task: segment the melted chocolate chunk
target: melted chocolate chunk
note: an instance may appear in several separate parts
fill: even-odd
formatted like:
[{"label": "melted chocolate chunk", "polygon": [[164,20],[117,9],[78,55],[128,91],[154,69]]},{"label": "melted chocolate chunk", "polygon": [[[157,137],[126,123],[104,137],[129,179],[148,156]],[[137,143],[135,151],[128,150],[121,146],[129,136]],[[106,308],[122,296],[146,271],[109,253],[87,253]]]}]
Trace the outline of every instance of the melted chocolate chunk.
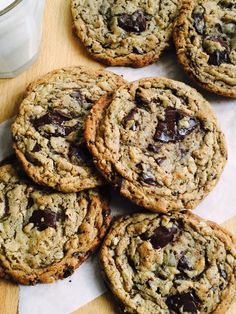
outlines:
[{"label": "melted chocolate chunk", "polygon": [[197,314],[199,309],[200,309],[200,300],[194,291],[190,291],[190,292],[168,296],[166,300],[166,303],[169,309],[179,314],[185,312],[195,314]]},{"label": "melted chocolate chunk", "polygon": [[178,262],[177,269],[184,272],[185,270],[189,270],[191,269],[188,263],[188,259],[183,255],[182,255],[179,260]]},{"label": "melted chocolate chunk", "polygon": [[[163,121],[158,121],[158,123],[154,137],[155,142],[156,141],[160,141],[164,143],[172,142],[176,142],[184,139],[186,135],[190,133],[200,125],[200,122],[196,118],[188,116],[188,115],[177,109],[176,108],[168,107],[165,111],[165,120]],[[179,127],[178,124],[179,120],[183,119],[185,117],[189,117],[188,121],[189,125],[187,128]]]},{"label": "melted chocolate chunk", "polygon": [[130,120],[134,120],[134,116],[138,111],[138,109],[137,108],[133,108],[122,120],[122,123],[125,127]]},{"label": "melted chocolate chunk", "polygon": [[32,151],[33,152],[39,152],[41,149],[41,145],[40,145],[37,143],[36,143],[33,148]]},{"label": "melted chocolate chunk", "polygon": [[64,269],[63,278],[66,278],[72,275],[74,271],[73,267],[69,266]]},{"label": "melted chocolate chunk", "polygon": [[71,97],[75,99],[78,103],[82,105],[83,103],[83,98],[79,89],[74,89],[74,90],[70,95]]},{"label": "melted chocolate chunk", "polygon": [[205,23],[203,14],[199,13],[194,13],[193,12],[192,17],[194,21],[194,26],[198,34],[202,35],[203,33],[204,35],[205,29]]},{"label": "melted chocolate chunk", "polygon": [[117,18],[119,28],[120,27],[126,31],[129,32],[133,32],[140,33],[146,30],[146,19],[142,11],[140,10],[136,10],[134,13],[129,15],[129,14],[124,13],[120,15]]},{"label": "melted chocolate chunk", "polygon": [[139,87],[136,91],[135,97],[135,101],[138,107],[143,108],[147,108],[150,102],[149,100],[142,95],[142,92],[140,88]]},{"label": "melted chocolate chunk", "polygon": [[80,146],[76,146],[71,144],[69,148],[68,156],[70,159],[72,163],[77,164],[82,160],[84,162],[90,162],[92,161],[92,157],[84,142]]},{"label": "melted chocolate chunk", "polygon": [[42,231],[49,227],[56,228],[56,224],[59,219],[59,215],[49,209],[44,209],[46,210],[35,210],[29,220],[29,223],[33,223],[35,228],[36,226],[39,231]]},{"label": "melted chocolate chunk", "polygon": [[150,241],[152,245],[155,249],[163,248],[164,247],[169,243],[173,241],[174,237],[178,230],[176,225],[174,225],[169,229],[165,227],[161,226],[154,230],[154,233],[150,239]]}]

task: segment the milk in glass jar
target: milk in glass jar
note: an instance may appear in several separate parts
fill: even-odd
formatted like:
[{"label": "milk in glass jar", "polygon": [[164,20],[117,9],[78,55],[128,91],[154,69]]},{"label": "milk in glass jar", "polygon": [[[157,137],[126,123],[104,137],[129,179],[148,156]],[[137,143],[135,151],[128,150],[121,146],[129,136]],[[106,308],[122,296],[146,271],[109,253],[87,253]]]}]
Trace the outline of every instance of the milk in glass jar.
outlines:
[{"label": "milk in glass jar", "polygon": [[7,78],[14,77],[26,70],[37,58],[41,39],[42,20],[44,5],[44,0],[0,0],[0,78]]}]

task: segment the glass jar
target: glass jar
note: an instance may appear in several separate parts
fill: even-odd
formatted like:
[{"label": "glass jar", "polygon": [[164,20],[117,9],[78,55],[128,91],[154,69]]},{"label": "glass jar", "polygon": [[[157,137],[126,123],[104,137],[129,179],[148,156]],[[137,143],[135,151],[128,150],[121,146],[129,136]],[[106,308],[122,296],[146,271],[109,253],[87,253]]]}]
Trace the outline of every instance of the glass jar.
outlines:
[{"label": "glass jar", "polygon": [[37,59],[41,39],[42,27],[42,20],[44,5],[44,0],[0,0],[0,78],[8,78],[17,76],[29,67]]}]

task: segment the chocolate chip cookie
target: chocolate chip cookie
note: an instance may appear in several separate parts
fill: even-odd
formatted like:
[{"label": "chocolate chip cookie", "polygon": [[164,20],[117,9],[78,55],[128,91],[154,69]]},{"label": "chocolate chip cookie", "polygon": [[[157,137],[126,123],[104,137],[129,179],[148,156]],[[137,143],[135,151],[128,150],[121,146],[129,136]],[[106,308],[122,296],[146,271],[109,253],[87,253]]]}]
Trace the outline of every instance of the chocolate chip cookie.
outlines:
[{"label": "chocolate chip cookie", "polygon": [[112,0],[85,1],[79,0],[71,0],[72,13],[74,22],[74,28],[78,36],[93,57],[109,65],[129,65],[135,67],[142,67],[158,60],[160,55],[169,44],[172,32],[174,20],[179,10],[181,2],[180,0],[160,0],[156,1],[144,0],[137,0],[133,1],[121,0],[116,1]]},{"label": "chocolate chip cookie", "polygon": [[177,50],[177,54],[179,61],[187,72],[192,77],[203,87],[211,91],[225,96],[236,97],[236,2],[231,0],[211,0],[213,1],[199,0],[195,1],[191,0],[184,0],[181,12],[175,24],[174,39]]},{"label": "chocolate chip cookie", "polygon": [[23,166],[28,175],[36,182],[43,185],[49,186],[60,191],[69,192],[76,192],[87,188],[91,188],[104,184],[103,180],[94,167],[89,153],[84,143],[83,136],[84,120],[91,108],[94,102],[98,100],[105,93],[113,91],[125,81],[121,77],[112,73],[100,70],[98,71],[93,71],[83,67],[70,68],[53,71],[31,85],[28,89],[27,94],[20,106],[19,113],[12,127],[14,146],[15,151]]},{"label": "chocolate chip cookie", "polygon": [[183,208],[194,208],[213,188],[219,179],[227,158],[226,146],[224,137],[209,103],[195,90],[182,83],[162,78],[147,78],[122,86],[112,95],[102,97],[94,106],[86,122],[85,137],[89,149],[93,155],[95,164],[103,174],[122,194],[138,204],[154,211],[166,212],[172,210],[179,210]]},{"label": "chocolate chip cookie", "polygon": [[2,277],[9,277],[22,284],[35,284],[39,282],[47,283],[70,276],[74,271],[95,249],[101,241],[110,223],[111,218],[106,197],[97,190],[88,190],[77,193],[66,193],[56,192],[47,188],[38,186],[28,179],[15,162],[0,167],[0,266]]},{"label": "chocolate chip cookie", "polygon": [[114,224],[106,237],[101,249],[100,257],[105,279],[114,294],[124,307],[124,312],[133,313],[163,314],[172,313],[225,313],[236,294],[236,260],[235,239],[225,230],[213,222],[206,221],[187,211],[171,214],[136,214],[119,218]]}]

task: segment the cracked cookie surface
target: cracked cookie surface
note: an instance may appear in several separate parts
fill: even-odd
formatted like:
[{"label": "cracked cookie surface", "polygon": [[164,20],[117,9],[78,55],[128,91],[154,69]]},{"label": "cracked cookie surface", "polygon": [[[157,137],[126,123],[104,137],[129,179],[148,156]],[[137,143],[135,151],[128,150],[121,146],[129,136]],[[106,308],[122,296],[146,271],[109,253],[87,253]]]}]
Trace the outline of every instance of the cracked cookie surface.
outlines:
[{"label": "cracked cookie surface", "polygon": [[113,91],[125,81],[121,77],[103,70],[93,71],[83,67],[70,68],[53,71],[40,79],[29,86],[26,96],[22,102],[16,119],[12,126],[13,138],[15,151],[23,166],[28,175],[36,182],[64,192],[76,192],[84,189],[91,188],[104,184],[103,180],[93,165],[90,155],[84,143],[83,137],[84,121],[94,103],[105,93]]},{"label": "cracked cookie surface", "polygon": [[156,1],[142,0],[127,1],[123,0],[116,1],[112,0],[85,1],[79,0],[72,0],[71,5],[75,31],[92,56],[105,63],[111,65],[128,65],[136,67],[141,67],[154,62],[158,60],[160,55],[165,48],[169,46],[174,20],[179,10],[181,3],[179,0],[160,0]]},{"label": "cracked cookie surface", "polygon": [[105,280],[114,294],[123,306],[124,312],[142,314],[191,313],[195,314],[206,313],[224,314],[235,297],[236,287],[236,260],[235,239],[225,230],[213,222],[206,221],[186,211],[172,214],[137,214],[121,217],[113,224],[103,243],[100,253],[100,258]]},{"label": "cracked cookie surface", "polygon": [[19,169],[17,163],[11,163],[0,167],[0,255],[1,277],[9,277],[22,284],[35,284],[39,282],[47,283],[70,276],[81,263],[90,256],[100,243],[105,233],[109,226],[111,218],[106,197],[96,189],[92,189],[76,193],[63,193],[54,191],[37,185],[27,178],[25,174]]},{"label": "cracked cookie surface", "polygon": [[227,158],[225,139],[218,125],[215,115],[207,101],[195,90],[182,83],[166,79],[156,78],[148,78],[124,85],[113,94],[102,98],[96,103],[87,119],[85,126],[85,137],[88,147],[92,154],[96,165],[106,178],[125,196],[136,203],[151,210],[163,212],[185,208],[194,208],[213,188],[219,179]]},{"label": "cracked cookie surface", "polygon": [[203,87],[211,91],[225,96],[236,97],[236,2],[231,0],[213,0],[209,1],[201,0],[196,1],[190,0],[184,0],[180,14],[175,24],[174,33],[174,39],[177,50],[177,54],[179,61],[184,67],[187,73],[192,77]]}]

